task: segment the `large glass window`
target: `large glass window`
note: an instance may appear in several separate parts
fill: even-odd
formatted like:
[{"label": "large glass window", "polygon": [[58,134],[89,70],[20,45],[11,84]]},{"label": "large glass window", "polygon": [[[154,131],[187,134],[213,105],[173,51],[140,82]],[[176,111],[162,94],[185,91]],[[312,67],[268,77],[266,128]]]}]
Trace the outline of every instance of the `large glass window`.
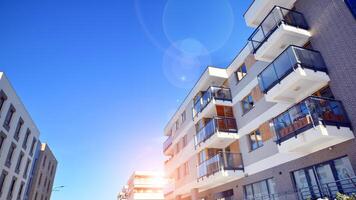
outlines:
[{"label": "large glass window", "polygon": [[265,180],[248,185],[244,186],[244,194],[245,200],[254,200],[271,199],[275,199],[274,196],[275,193],[276,195],[275,183],[273,178],[271,178]]},{"label": "large glass window", "polygon": [[345,157],[338,159],[295,171],[293,175],[296,187],[298,191],[301,200],[318,198],[324,196],[328,196],[335,197],[337,192],[347,194],[351,194],[356,192],[356,186],[353,184],[356,182],[355,177],[354,171],[348,158]]},{"label": "large glass window", "polygon": [[354,17],[355,19],[356,17],[356,0],[345,0],[346,5],[347,5]]},{"label": "large glass window", "polygon": [[237,69],[236,74],[237,80],[238,82],[242,80],[242,78],[244,78],[247,74],[247,68],[245,64],[242,65]]},{"label": "large glass window", "polygon": [[241,102],[242,104],[243,113],[245,114],[246,113],[254,107],[254,102],[253,98],[251,94],[248,95],[244,98],[243,98]]}]

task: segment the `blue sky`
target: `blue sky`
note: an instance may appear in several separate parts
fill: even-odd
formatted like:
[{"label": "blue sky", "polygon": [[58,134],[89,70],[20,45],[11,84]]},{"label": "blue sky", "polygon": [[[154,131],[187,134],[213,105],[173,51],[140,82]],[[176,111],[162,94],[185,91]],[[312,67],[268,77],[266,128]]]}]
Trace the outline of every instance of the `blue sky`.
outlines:
[{"label": "blue sky", "polygon": [[118,192],[133,170],[162,169],[164,158],[162,154],[163,130],[164,126],[207,65],[226,67],[233,59],[245,43],[252,30],[246,27],[242,16],[251,1],[231,0],[89,0],[42,0],[8,1],[0,1],[0,70],[6,73],[41,131],[41,139],[49,144],[60,162],[54,186],[65,185],[66,187],[52,195],[52,200],[114,200]]}]

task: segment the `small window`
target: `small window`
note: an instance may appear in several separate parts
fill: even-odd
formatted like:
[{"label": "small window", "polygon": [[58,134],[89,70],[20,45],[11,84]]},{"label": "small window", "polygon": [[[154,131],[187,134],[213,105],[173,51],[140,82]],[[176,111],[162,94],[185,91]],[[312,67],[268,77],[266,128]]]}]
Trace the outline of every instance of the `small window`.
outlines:
[{"label": "small window", "polygon": [[13,177],[11,183],[8,193],[7,198],[9,200],[11,200],[13,196],[13,192],[16,184],[17,178],[15,177]]},{"label": "small window", "polygon": [[12,143],[9,149],[5,164],[6,166],[10,168],[11,167],[11,163],[14,152],[16,148],[16,144],[14,143]]},{"label": "small window", "polygon": [[356,17],[356,0],[345,0],[345,2],[347,6],[350,10],[354,17],[355,19]]},{"label": "small window", "polygon": [[40,186],[42,181],[42,174],[41,172],[38,182],[38,186]]},{"label": "small window", "polygon": [[28,158],[25,169],[23,176],[24,179],[26,179],[28,174],[29,166],[31,162],[30,158],[29,160]]},{"label": "small window", "polygon": [[178,119],[175,123],[176,132],[179,128],[180,124],[179,125],[179,121]]},{"label": "small window", "polygon": [[21,164],[24,157],[24,154],[21,150],[20,155],[17,162],[16,166],[15,171],[17,174],[20,172]]},{"label": "small window", "polygon": [[21,130],[23,126],[24,122],[22,118],[20,117],[17,124],[14,136],[14,138],[17,142],[19,139]]},{"label": "small window", "polygon": [[184,111],[181,115],[182,123],[184,123],[186,119],[186,111]]},{"label": "small window", "polygon": [[22,199],[21,198],[25,183],[23,181],[20,186],[20,188],[18,192],[17,199],[18,200]]},{"label": "small window", "polygon": [[1,90],[0,93],[0,112],[2,109],[4,104],[7,99],[7,95],[5,94],[3,90]]},{"label": "small window", "polygon": [[30,150],[30,155],[33,156],[34,150],[37,140],[34,136],[33,138]]},{"label": "small window", "polygon": [[185,135],[184,137],[183,135],[182,142],[182,148],[184,148],[187,144],[188,140],[187,142],[187,135]]},{"label": "small window", "polygon": [[10,125],[13,117],[16,110],[14,106],[11,104],[6,116],[4,122],[3,126],[8,132],[10,129]]},{"label": "small window", "polygon": [[253,98],[251,94],[249,94],[249,95],[242,99],[241,104],[242,102],[242,106],[243,112],[244,114],[251,110],[255,105],[254,102]]},{"label": "small window", "polygon": [[5,133],[1,131],[0,134],[0,155],[4,144],[4,142],[6,138],[7,137]]},{"label": "small window", "polygon": [[184,165],[184,176],[190,175],[189,174],[189,167],[188,162],[185,162]]},{"label": "small window", "polygon": [[27,129],[25,137],[23,143],[22,147],[26,150],[27,149],[27,145],[29,137],[31,133],[30,129]]},{"label": "small window", "polygon": [[257,130],[253,132],[249,135],[250,142],[250,146],[251,150],[254,150],[258,148],[263,146],[263,143],[261,134],[259,130]]},{"label": "small window", "polygon": [[2,196],[3,190],[5,184],[6,178],[8,174],[9,173],[5,170],[3,170],[1,175],[0,178],[0,198]]},{"label": "small window", "polygon": [[247,74],[247,68],[245,64],[242,65],[238,68],[236,72],[237,82],[241,81]]}]

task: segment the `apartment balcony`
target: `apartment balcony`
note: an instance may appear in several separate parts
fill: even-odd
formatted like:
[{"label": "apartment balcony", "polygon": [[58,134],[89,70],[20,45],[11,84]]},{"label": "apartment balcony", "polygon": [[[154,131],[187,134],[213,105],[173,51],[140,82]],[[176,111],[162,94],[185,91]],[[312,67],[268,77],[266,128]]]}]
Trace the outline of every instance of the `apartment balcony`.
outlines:
[{"label": "apartment balcony", "polygon": [[330,79],[327,73],[326,65],[320,53],[316,51],[294,46],[289,46],[286,50],[279,55],[276,59],[261,72],[258,76],[259,84],[261,89],[265,94],[266,101],[277,102],[285,102],[296,103],[308,96],[327,84]]},{"label": "apartment balcony", "polygon": [[206,189],[220,185],[231,181],[236,180],[244,176],[244,168],[241,153],[225,153],[221,152],[209,159],[200,164],[197,168],[198,172],[197,186],[201,189]]},{"label": "apartment balcony", "polygon": [[292,45],[302,46],[309,41],[311,34],[308,30],[308,26],[306,22],[302,13],[284,8],[276,6],[274,7],[249,38],[250,43],[252,47],[256,59],[263,61],[270,62],[280,54],[287,46]]},{"label": "apartment balcony", "polygon": [[193,109],[193,117],[195,121],[201,120],[200,119],[204,116],[205,117],[214,116],[215,114],[215,105],[230,106],[232,106],[232,97],[230,89],[228,88],[221,87],[211,86],[208,90],[203,92],[201,97],[195,101],[195,103]]},{"label": "apartment balcony", "polygon": [[238,135],[237,132],[238,132],[235,118],[217,117],[215,117],[210,119],[206,125],[200,130],[196,133],[195,138],[195,145],[196,149],[213,148],[224,148],[233,142],[237,139],[238,139]]},{"label": "apartment balcony", "polygon": [[351,125],[346,113],[341,102],[336,100],[326,98],[310,96],[301,102],[290,108],[290,109],[273,119],[273,124],[277,137],[278,148],[280,152],[296,152],[311,153],[346,141],[354,138],[354,135],[351,129]]},{"label": "apartment balcony", "polygon": [[171,136],[169,136],[163,144],[163,151],[165,155],[172,155],[173,153],[172,142],[173,144],[173,137]]},{"label": "apartment balcony", "polygon": [[263,20],[268,14],[271,9],[276,5],[286,8],[292,8],[296,0],[254,0],[251,4],[247,10],[244,15],[245,20],[247,25],[251,27],[256,27],[260,25]]}]

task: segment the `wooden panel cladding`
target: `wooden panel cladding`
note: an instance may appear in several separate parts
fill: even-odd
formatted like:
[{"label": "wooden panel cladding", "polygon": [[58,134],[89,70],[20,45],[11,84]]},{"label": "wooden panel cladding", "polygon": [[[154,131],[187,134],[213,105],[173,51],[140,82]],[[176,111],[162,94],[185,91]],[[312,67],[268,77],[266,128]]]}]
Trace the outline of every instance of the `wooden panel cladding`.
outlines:
[{"label": "wooden panel cladding", "polygon": [[233,108],[228,106],[220,106],[218,105],[216,106],[217,116],[224,117],[234,117],[233,110]]},{"label": "wooden panel cladding", "polygon": [[251,95],[254,101],[254,102],[258,102],[261,98],[262,99],[264,95],[260,89],[260,88],[258,85],[254,87],[251,92]]},{"label": "wooden panel cladding", "polygon": [[239,140],[236,140],[236,141],[230,144],[229,147],[228,147],[231,153],[240,153],[240,145]]},{"label": "wooden panel cladding", "polygon": [[249,54],[246,58],[244,62],[248,70],[257,62],[253,54]]},{"label": "wooden panel cladding", "polygon": [[270,127],[270,122],[268,121],[264,123],[259,127],[259,131],[261,132],[262,136],[262,140],[265,141],[266,141],[273,138],[273,133]]}]

